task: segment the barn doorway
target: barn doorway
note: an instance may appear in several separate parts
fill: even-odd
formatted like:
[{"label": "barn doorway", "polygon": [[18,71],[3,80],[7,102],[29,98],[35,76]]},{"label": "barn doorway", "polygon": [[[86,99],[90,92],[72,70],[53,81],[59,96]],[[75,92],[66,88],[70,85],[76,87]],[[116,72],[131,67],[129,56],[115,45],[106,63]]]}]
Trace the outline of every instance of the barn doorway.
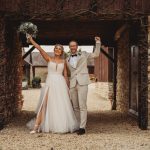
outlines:
[{"label": "barn doorway", "polygon": [[[103,53],[107,58],[112,59],[114,64],[113,69],[113,81],[112,110],[116,110],[124,113],[128,113],[129,109],[129,99],[130,93],[129,82],[130,84],[129,75],[130,70],[129,66],[130,40],[129,31],[128,27],[124,27],[125,21],[100,21],[82,22],[74,21],[70,22],[66,21],[66,22],[55,21],[51,22],[52,21],[39,22],[35,21],[34,23],[39,27],[39,33],[37,41],[40,45],[48,45],[51,40],[51,44],[60,43],[66,46],[70,40],[74,39],[78,41],[79,45],[94,45],[94,39],[93,41],[95,35],[100,35],[102,39],[102,43],[107,46],[114,48],[114,60],[105,50]],[[9,36],[8,41],[9,46],[10,58],[19,52],[19,54],[15,58],[21,62],[22,57],[21,52],[21,47],[26,46],[26,40],[23,36],[22,40],[21,38],[22,44],[21,46],[19,41],[16,42],[17,36],[15,38],[13,37],[15,33],[20,22],[11,22],[13,25],[11,29],[11,36]],[[21,88],[14,88],[17,94],[21,97]],[[15,53],[11,51],[12,39],[13,39],[14,48],[17,48]],[[12,68],[13,69],[17,70],[15,65],[11,68],[10,66],[8,71],[12,72]],[[18,107],[18,103],[21,98],[16,99],[15,107]],[[17,83],[19,87],[20,87],[21,78],[17,78],[18,83]],[[17,75],[21,76],[21,68]],[[14,82],[14,86],[17,84]],[[11,59],[9,59],[11,64]],[[14,112],[17,110],[13,110]],[[20,62],[19,65],[20,68]]]},{"label": "barn doorway", "polygon": [[[106,104],[110,106],[105,110],[115,110],[117,109],[123,112],[127,113],[128,111],[128,103],[129,103],[126,98],[122,98],[127,96],[127,94],[129,89],[127,86],[126,92],[125,92],[123,97],[122,96],[121,98],[119,94],[117,95],[116,89],[117,85],[116,81],[117,79],[117,62],[116,55],[117,49],[116,42],[114,38],[114,37],[118,29],[121,28],[124,23],[120,21],[113,22],[109,21],[89,22],[78,22],[74,21],[70,22],[61,22],[57,21],[59,22],[47,22],[43,23],[39,22],[35,22],[39,28],[40,33],[39,34],[37,41],[40,45],[44,45],[51,44],[60,43],[64,45],[67,45],[71,39],[77,40],[80,46],[90,46],[95,44],[94,37],[96,35],[101,36],[102,40],[102,43],[105,48],[101,49],[101,52],[100,57],[94,60],[95,63],[94,68],[94,74],[97,80],[97,83],[95,83],[94,87],[97,92],[99,96],[99,101],[101,101],[106,100]],[[129,52],[125,52],[128,51],[128,47],[124,47],[124,54],[126,58],[126,62],[128,63],[129,62],[129,58],[128,56]],[[124,72],[124,74],[128,77],[124,82],[124,84],[128,83],[129,85],[129,78],[127,74],[129,71],[129,69]],[[123,76],[118,76],[119,80],[123,80]],[[118,88],[119,93],[123,92]],[[103,106],[99,106],[100,110]],[[116,102],[117,97],[118,96],[118,102],[117,100]],[[98,101],[97,104],[98,106],[99,102]],[[123,67],[125,66],[121,66],[119,67]],[[26,44],[26,42],[23,43]],[[68,36],[63,36],[66,35]],[[120,47],[122,46],[121,44]]]},{"label": "barn doorway", "polygon": [[[95,65],[93,70],[92,66],[89,66],[89,72],[90,74],[94,74],[97,79],[99,83],[95,86],[96,90],[101,93],[100,96],[105,98],[108,101],[109,105],[114,105],[116,104],[113,101],[113,92],[114,94],[113,87],[113,77],[115,76],[113,71],[114,63],[114,47],[116,46],[113,38],[116,31],[120,26],[123,23],[119,22],[115,22],[113,26],[112,26],[110,21],[99,21],[99,23],[93,22],[71,22],[73,23],[67,22],[46,22],[43,24],[39,22],[36,22],[40,32],[37,41],[40,45],[42,45],[60,43],[64,45],[68,44],[70,40],[74,39],[77,40],[80,46],[94,46],[95,44],[94,38],[96,35],[101,36],[103,44],[103,46],[110,46],[109,51],[108,53],[107,49],[102,49],[103,54],[100,54],[100,57],[95,60],[94,61]],[[101,92],[101,90],[103,86],[107,87]],[[104,65],[101,69],[99,65],[99,64]],[[103,29],[105,25],[105,30],[103,30]],[[115,110],[115,106],[113,106],[114,108]],[[111,34],[107,33],[110,32]],[[102,64],[105,63],[106,61],[106,64]],[[93,48],[90,49],[93,50]],[[66,35],[68,36],[63,36]],[[22,43],[25,44],[27,43]]]},{"label": "barn doorway", "polygon": [[[91,80],[91,84],[89,86],[89,91],[93,96],[97,94],[99,101],[98,105],[100,106],[99,109],[103,109],[104,107],[109,110],[113,109],[112,108],[113,90],[113,77],[112,79],[113,73],[113,63],[109,61],[107,57],[103,54],[101,53],[99,57],[95,59],[89,60],[87,65],[90,79]],[[47,64],[37,49],[34,49],[29,55],[26,55],[32,47],[32,45],[28,46],[30,47],[24,47],[22,51],[23,51],[23,59],[24,59],[23,64],[23,74],[22,89],[22,93],[24,97],[24,102],[23,109],[27,107],[26,106],[27,104],[31,109],[32,105],[28,105],[32,101],[37,101],[33,100],[32,93],[37,91],[32,89],[33,88],[41,88],[41,86],[34,87],[33,82],[35,78],[40,78],[41,82],[41,85],[44,86],[47,74]],[[47,52],[49,56],[54,56],[54,45],[41,45],[42,48]],[[78,50],[83,51],[85,51],[89,53],[92,53],[94,49],[94,45],[92,45],[88,46],[84,45],[78,47]],[[64,49],[65,53],[69,53],[69,46],[65,45],[64,44]],[[109,53],[113,53],[113,48],[109,48]],[[102,45],[104,51],[108,52],[107,48],[106,46],[106,50]],[[36,93],[35,95],[37,100],[38,98],[37,95],[40,95]],[[100,69],[99,66],[104,66]],[[99,103],[102,102],[103,106]],[[106,107],[105,105],[105,100],[106,102]],[[94,97],[93,100],[95,99],[96,102],[96,100]],[[90,91],[95,90],[92,92]]]}]

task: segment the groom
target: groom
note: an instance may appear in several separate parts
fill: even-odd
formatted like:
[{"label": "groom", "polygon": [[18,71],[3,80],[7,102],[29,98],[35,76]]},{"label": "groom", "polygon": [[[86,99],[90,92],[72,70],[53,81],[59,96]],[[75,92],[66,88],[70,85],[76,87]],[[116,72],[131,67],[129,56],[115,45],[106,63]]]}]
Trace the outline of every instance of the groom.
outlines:
[{"label": "groom", "polygon": [[74,110],[76,116],[80,124],[80,128],[77,132],[78,136],[79,135],[85,134],[85,130],[87,119],[87,101],[88,85],[90,82],[87,65],[87,63],[89,59],[93,59],[97,57],[99,57],[101,42],[101,41],[100,37],[95,37],[96,45],[95,51],[92,53],[87,53],[86,51],[80,52],[76,51],[78,50],[78,43],[75,41],[71,41],[69,44],[69,46],[71,53],[67,58],[67,65],[69,69],[71,74],[70,81],[70,95]]}]

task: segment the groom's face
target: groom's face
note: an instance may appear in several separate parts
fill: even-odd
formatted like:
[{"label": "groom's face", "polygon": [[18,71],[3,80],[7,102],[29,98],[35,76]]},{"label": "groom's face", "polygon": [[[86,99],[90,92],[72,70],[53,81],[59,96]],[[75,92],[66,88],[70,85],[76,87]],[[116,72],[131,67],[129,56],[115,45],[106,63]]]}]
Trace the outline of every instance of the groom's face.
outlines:
[{"label": "groom's face", "polygon": [[76,53],[78,48],[78,46],[77,42],[73,41],[72,40],[69,44],[69,48],[70,48],[72,54]]}]

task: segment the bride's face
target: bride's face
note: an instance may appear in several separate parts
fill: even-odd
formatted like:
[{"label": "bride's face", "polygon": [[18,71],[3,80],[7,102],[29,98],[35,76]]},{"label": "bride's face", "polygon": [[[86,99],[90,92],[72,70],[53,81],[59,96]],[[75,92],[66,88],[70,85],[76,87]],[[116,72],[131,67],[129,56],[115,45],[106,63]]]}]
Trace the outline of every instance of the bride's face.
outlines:
[{"label": "bride's face", "polygon": [[54,54],[57,56],[61,56],[63,52],[63,50],[61,46],[55,46],[54,50]]}]

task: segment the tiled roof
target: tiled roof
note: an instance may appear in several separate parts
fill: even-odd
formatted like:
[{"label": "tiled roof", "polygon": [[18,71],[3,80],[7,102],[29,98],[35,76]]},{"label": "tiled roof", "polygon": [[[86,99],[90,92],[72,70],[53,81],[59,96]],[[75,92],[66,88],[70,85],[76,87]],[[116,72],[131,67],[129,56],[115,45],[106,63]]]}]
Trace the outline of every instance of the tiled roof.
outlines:
[{"label": "tiled roof", "polygon": [[[39,52],[32,52],[31,54],[27,56],[24,60],[29,64],[33,66],[47,66],[47,63]],[[53,56],[53,52],[48,52],[46,53],[50,56]]]}]

